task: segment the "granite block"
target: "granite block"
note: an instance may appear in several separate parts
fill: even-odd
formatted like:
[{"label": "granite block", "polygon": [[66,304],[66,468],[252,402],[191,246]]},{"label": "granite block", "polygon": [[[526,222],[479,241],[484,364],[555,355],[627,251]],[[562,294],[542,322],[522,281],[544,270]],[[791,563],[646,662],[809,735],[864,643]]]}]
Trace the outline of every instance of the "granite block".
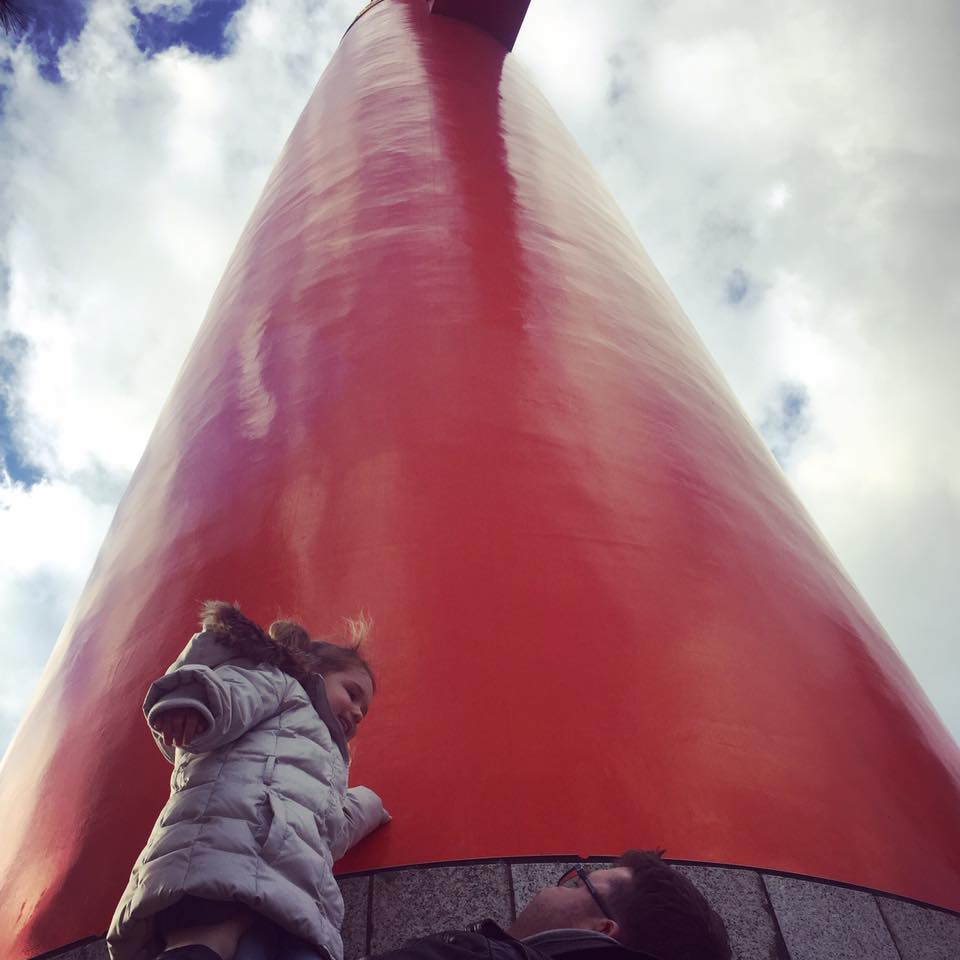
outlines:
[{"label": "granite block", "polygon": [[396,947],[408,940],[445,930],[460,929],[477,920],[489,917],[502,924],[510,922],[510,895],[508,866],[504,863],[483,864],[414,868],[380,873],[373,877],[372,919],[370,952],[374,954]]},{"label": "granite block", "polygon": [[873,896],[867,892],[797,878],[763,875],[763,879],[791,960],[900,960],[899,955]]},{"label": "granite block", "polygon": [[942,911],[928,908],[891,898],[876,896],[876,901],[900,954],[901,960],[957,960],[960,956],[960,916]]},{"label": "granite block", "polygon": [[[511,864],[511,879],[513,886],[514,905],[517,913],[523,910],[540,888],[554,885],[564,872],[582,861],[575,860],[563,862],[554,861],[542,862],[518,863]],[[604,869],[614,865],[610,862],[591,862],[585,864],[588,870]]]},{"label": "granite block", "polygon": [[49,953],[44,955],[44,960],[107,960],[108,956],[105,938],[66,948],[61,952]]},{"label": "granite block", "polygon": [[540,888],[555,884],[560,876],[572,866],[580,861],[569,862],[548,862],[514,863],[510,865],[511,880],[513,887],[513,897],[516,913],[522,911]]},{"label": "granite block", "polygon": [[344,960],[356,960],[369,954],[368,934],[368,910],[370,885],[372,881],[369,876],[338,878],[338,882],[344,901],[344,919],[341,931],[344,945]]},{"label": "granite block", "polygon": [[699,865],[678,865],[673,868],[692,881],[724,921],[735,960],[787,960],[786,948],[780,936],[766,892],[759,874],[750,870]]}]

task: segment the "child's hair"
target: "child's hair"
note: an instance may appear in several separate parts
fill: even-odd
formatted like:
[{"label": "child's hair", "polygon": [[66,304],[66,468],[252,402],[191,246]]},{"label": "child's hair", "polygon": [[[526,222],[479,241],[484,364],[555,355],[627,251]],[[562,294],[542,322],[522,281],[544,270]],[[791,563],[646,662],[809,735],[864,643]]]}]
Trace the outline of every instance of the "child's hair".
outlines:
[{"label": "child's hair", "polygon": [[311,676],[361,667],[366,671],[375,690],[376,684],[372,669],[360,652],[361,645],[370,635],[372,623],[362,612],[357,618],[344,618],[343,632],[314,641],[300,624],[287,620],[275,620],[266,631],[241,613],[237,605],[219,601],[207,601],[201,607],[201,629],[219,634],[224,643],[237,649],[239,655],[261,662],[274,664],[306,686]]}]

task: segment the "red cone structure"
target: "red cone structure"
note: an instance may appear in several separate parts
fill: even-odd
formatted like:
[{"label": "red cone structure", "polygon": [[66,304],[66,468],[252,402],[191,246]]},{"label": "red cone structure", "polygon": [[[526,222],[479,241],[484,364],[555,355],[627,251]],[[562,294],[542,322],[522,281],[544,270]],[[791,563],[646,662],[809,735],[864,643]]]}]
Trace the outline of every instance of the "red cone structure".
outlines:
[{"label": "red cone structure", "polygon": [[201,599],[237,599],[259,621],[288,613],[318,632],[361,607],[375,615],[381,691],[359,738],[353,778],[380,791],[395,820],[349,856],[342,869],[505,856],[618,853],[629,845],[665,845],[672,857],[757,866],[858,884],[960,909],[960,763],[957,748],[797,501],[668,290],[574,142],[502,43],[475,25],[430,11],[422,0],[387,0],[371,5],[349,30],[292,135],[238,246],[0,777],[0,956],[22,959],[101,931],[168,789],[169,773],[138,714],[144,691],[190,635]]}]

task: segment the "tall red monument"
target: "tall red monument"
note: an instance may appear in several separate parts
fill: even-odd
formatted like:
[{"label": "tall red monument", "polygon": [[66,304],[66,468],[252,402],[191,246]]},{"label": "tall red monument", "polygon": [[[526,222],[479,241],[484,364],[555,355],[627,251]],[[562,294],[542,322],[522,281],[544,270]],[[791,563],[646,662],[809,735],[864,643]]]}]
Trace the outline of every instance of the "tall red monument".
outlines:
[{"label": "tall red monument", "polygon": [[241,239],[0,775],[0,956],[21,960],[102,934],[132,863],[167,793],[169,772],[138,714],[145,689],[187,640],[201,599],[237,599],[256,620],[293,614],[318,633],[361,607],[374,614],[380,692],[359,740],[352,777],[380,791],[395,819],[341,863],[344,873],[440,862],[617,854],[627,846],[664,845],[673,857],[825,879],[960,910],[960,754],[928,702],[785,482],[681,310],[575,143],[509,52],[525,3],[383,0],[368,5],[346,34],[289,140]]}]

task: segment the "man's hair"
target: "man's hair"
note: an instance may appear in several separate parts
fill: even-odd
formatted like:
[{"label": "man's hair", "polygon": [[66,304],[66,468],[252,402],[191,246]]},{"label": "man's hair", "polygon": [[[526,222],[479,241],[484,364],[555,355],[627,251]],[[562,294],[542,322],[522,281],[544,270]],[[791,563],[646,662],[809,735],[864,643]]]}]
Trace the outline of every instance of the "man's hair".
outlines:
[{"label": "man's hair", "polygon": [[730,960],[731,952],[724,923],[693,883],[662,860],[663,850],[636,851],[630,849],[619,859],[616,866],[629,868],[631,877],[612,886],[608,899],[612,914],[620,928],[619,941],[627,948],[650,953],[662,960]]}]

